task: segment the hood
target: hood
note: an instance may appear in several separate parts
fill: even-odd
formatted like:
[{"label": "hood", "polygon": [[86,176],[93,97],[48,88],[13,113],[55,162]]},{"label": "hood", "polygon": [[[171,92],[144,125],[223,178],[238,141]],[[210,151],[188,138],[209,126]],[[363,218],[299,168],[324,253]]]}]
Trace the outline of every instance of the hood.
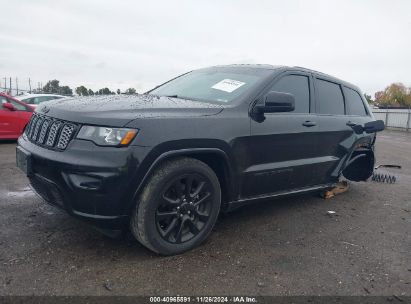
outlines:
[{"label": "hood", "polygon": [[222,111],[224,105],[218,105],[206,102],[202,102],[183,99],[150,95],[115,95],[111,96],[84,97],[59,99],[41,103],[36,109],[36,112],[64,120],[81,123],[112,126],[123,126],[133,120],[141,118],[168,117],[191,117],[215,115]]}]

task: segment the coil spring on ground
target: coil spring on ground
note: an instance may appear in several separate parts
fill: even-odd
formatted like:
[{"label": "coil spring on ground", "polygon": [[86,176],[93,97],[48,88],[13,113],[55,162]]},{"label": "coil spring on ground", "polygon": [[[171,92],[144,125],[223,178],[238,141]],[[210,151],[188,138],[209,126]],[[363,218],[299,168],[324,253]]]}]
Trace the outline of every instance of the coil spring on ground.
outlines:
[{"label": "coil spring on ground", "polygon": [[396,182],[396,177],[392,175],[382,173],[378,173],[374,172],[372,175],[372,176],[371,180],[377,182],[387,183],[392,184]]}]

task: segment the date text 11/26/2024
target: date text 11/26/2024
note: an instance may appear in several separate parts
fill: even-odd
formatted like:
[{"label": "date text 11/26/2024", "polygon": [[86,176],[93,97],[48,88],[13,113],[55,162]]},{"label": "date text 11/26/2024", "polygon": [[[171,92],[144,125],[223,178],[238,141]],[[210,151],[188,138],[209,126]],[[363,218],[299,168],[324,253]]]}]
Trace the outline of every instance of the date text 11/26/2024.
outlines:
[{"label": "date text 11/26/2024", "polygon": [[222,296],[199,296],[195,297],[181,296],[174,296],[176,297],[170,296],[162,297],[150,297],[150,303],[257,303],[256,297],[240,296],[234,296],[230,297]]}]

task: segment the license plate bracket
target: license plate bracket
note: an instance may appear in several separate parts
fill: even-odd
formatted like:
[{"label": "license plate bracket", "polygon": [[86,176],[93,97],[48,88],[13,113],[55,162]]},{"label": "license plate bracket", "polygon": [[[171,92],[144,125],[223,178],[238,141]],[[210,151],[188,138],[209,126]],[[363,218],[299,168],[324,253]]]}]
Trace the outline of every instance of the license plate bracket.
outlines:
[{"label": "license plate bracket", "polygon": [[16,164],[19,169],[20,169],[28,176],[32,175],[32,162],[31,153],[25,150],[18,146],[16,148]]}]

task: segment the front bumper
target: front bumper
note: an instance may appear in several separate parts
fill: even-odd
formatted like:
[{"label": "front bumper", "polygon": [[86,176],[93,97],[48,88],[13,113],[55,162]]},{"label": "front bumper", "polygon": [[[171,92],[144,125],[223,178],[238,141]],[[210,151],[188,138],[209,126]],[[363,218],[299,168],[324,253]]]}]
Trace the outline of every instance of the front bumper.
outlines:
[{"label": "front bumper", "polygon": [[129,207],[134,197],[135,191],[140,179],[138,169],[147,152],[147,147],[131,146],[122,148],[106,147],[100,147],[88,141],[73,139],[65,151],[55,151],[40,147],[32,143],[23,134],[18,141],[18,149],[22,149],[30,155],[30,171],[28,175],[32,188],[45,200],[49,203],[65,210],[71,215],[85,220],[94,225],[104,229],[121,229],[128,223]]}]

